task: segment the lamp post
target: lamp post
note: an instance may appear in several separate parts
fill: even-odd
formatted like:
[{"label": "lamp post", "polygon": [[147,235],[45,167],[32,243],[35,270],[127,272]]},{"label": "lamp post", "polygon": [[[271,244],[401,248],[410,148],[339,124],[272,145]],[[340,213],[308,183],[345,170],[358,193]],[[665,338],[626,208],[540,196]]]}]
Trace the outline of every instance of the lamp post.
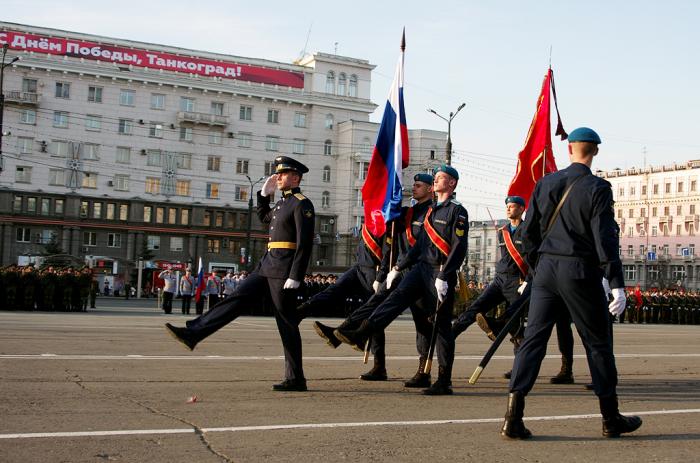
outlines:
[{"label": "lamp post", "polygon": [[448,126],[448,134],[446,146],[446,153],[445,162],[447,165],[451,165],[452,144],[451,139],[451,122],[457,115],[466,105],[466,103],[462,103],[454,112],[450,112],[448,118],[441,115],[434,110],[430,108],[426,109],[430,112],[447,122]]},{"label": "lamp post", "polygon": [[252,215],[253,205],[253,190],[255,186],[265,178],[264,176],[254,181],[247,175],[246,176],[250,184],[247,221],[246,240],[245,263],[245,268],[249,270],[250,268],[250,257],[251,249],[250,251],[251,241]]},{"label": "lamp post", "polygon": [[3,170],[4,166],[4,160],[2,154],[3,121],[5,99],[3,87],[4,75],[4,69],[8,66],[12,64],[20,59],[20,57],[15,57],[9,62],[5,64],[6,53],[9,46],[7,43],[2,46],[2,54],[0,70],[0,174]]}]

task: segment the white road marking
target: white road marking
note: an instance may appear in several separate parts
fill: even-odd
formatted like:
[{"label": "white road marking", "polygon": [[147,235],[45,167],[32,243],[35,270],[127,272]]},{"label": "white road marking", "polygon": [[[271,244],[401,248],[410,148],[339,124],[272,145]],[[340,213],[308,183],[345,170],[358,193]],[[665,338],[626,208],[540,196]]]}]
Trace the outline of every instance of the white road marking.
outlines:
[{"label": "white road marking", "polygon": [[[391,426],[427,426],[461,424],[475,424],[498,423],[502,422],[503,418],[497,418],[431,420],[407,421],[357,422],[323,423],[309,423],[227,427],[201,428],[201,432],[243,432],[300,429],[351,428]],[[172,429],[112,430],[100,431],[54,432],[32,433],[18,433],[0,434],[0,439],[56,438],[63,437],[121,436],[129,435],[182,434],[195,433],[195,428],[176,428]],[[578,415],[569,415],[530,417],[523,418],[526,421],[559,421],[600,418],[600,414],[582,414]],[[638,415],[642,416],[687,414],[700,413],[700,409],[680,409],[678,410],[659,410],[632,412],[628,415]]]}]

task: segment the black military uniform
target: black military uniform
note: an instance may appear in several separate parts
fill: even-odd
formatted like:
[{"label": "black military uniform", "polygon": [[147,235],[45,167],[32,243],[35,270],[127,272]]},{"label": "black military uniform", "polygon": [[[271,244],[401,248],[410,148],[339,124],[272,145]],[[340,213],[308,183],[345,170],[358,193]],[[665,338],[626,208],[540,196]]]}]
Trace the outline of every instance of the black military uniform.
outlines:
[{"label": "black military uniform", "polygon": [[[296,308],[297,289],[284,289],[286,280],[303,281],[312,251],[315,215],[312,202],[302,194],[299,188],[282,191],[282,198],[270,208],[270,197],[263,196],[259,191],[257,197],[257,214],[262,223],[270,223],[268,249],[261,259],[256,269],[240,282],[236,292],[212,307],[206,314],[187,322],[187,328],[178,328],[166,323],[169,332],[189,348],[193,350],[196,344],[240,316],[246,309],[259,306],[263,299],[270,299],[275,308],[275,316],[284,348],[285,364],[285,381],[274,386],[274,390],[289,390],[294,391],[307,390],[303,371],[301,338],[298,326],[300,321]],[[308,172],[307,167],[295,160],[282,156],[275,159],[277,173],[295,171],[301,174]]]},{"label": "black military uniform", "polygon": [[[391,294],[374,311],[362,324],[358,330],[350,331],[336,330],[335,334],[339,339],[354,345],[361,344],[368,335],[377,330],[383,330],[408,307],[418,301],[421,307],[432,309],[437,304],[436,278],[447,282],[448,289],[436,317],[437,329],[437,348],[439,368],[438,378],[432,386],[424,392],[429,395],[451,394],[451,372],[454,359],[454,339],[451,327],[451,321],[458,271],[465,259],[468,247],[468,214],[464,207],[456,200],[449,200],[442,203],[434,202],[426,215],[424,222],[425,230],[417,244],[398,263],[394,270],[400,271],[412,267]],[[458,180],[457,170],[444,165],[438,169]]]},{"label": "black military uniform", "polygon": [[[619,228],[614,218],[613,199],[610,183],[592,174],[588,165],[573,162],[569,167],[542,178],[537,184],[532,196],[523,234],[524,247],[529,265],[535,270],[527,326],[524,339],[516,355],[509,387],[510,393],[506,418],[500,434],[513,438],[528,438],[531,434],[523,424],[524,397],[535,383],[558,312],[567,308],[580,334],[585,346],[595,392],[599,398],[603,422],[603,435],[616,438],[621,433],[634,431],[642,424],[638,417],[624,417],[619,414],[616,391],[617,373],[610,335],[608,305],[601,279],[605,275],[613,289],[624,288],[622,265],[618,254]],[[582,128],[571,132],[569,143],[585,142],[584,148],[595,148],[600,142],[598,135],[590,129]],[[555,211],[566,191],[570,191],[557,216]],[[570,153],[576,148],[569,146]]]}]

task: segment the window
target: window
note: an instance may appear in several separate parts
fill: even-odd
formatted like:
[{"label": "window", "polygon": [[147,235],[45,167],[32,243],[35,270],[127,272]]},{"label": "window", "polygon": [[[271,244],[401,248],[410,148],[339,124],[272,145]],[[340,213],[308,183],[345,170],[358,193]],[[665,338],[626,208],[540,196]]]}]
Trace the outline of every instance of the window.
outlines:
[{"label": "window", "polygon": [[22,210],[22,196],[14,196],[13,201],[13,212],[21,212]]},{"label": "window", "polygon": [[304,128],[306,127],[306,113],[300,112],[295,112],[294,121],[294,125],[295,127]]},{"label": "window", "polygon": [[358,173],[358,179],[361,180],[365,180],[365,179],[367,175],[369,166],[369,162],[365,161],[361,161],[357,163]]},{"label": "window", "polygon": [[204,212],[203,221],[203,225],[206,226],[210,226],[211,224],[211,211],[206,211]]},{"label": "window", "polygon": [[223,227],[223,219],[224,215],[223,212],[216,212],[215,215],[215,226],[218,227]]},{"label": "window", "polygon": [[646,217],[646,210],[645,208],[641,208],[640,211],[640,217]]},{"label": "window", "polygon": [[208,239],[207,242],[207,252],[210,253],[218,254],[220,252],[220,248],[221,242],[219,239]]},{"label": "window", "polygon": [[628,218],[634,218],[634,209],[630,208],[628,211]]},{"label": "window", "polygon": [[180,127],[179,136],[180,141],[186,141],[191,142],[193,139],[193,129],[190,127]]},{"label": "window", "polygon": [[176,224],[177,222],[177,209],[173,208],[169,208],[168,211],[168,224]]},{"label": "window", "polygon": [[353,75],[350,76],[349,83],[349,87],[348,96],[353,97],[357,97],[358,95],[358,79],[357,75]]},{"label": "window", "polygon": [[97,188],[97,180],[98,174],[93,172],[85,172],[83,175],[81,186],[85,188]]},{"label": "window", "polygon": [[22,227],[18,227],[16,230],[16,241],[19,242],[30,242],[31,230],[28,228]]},{"label": "window", "polygon": [[267,118],[267,122],[276,124],[279,123],[279,110],[275,109],[268,109]]},{"label": "window", "polygon": [[144,206],[143,214],[143,218],[144,222],[149,223],[151,222],[152,218],[152,206]]},{"label": "window", "polygon": [[80,217],[85,218],[89,217],[88,216],[89,206],[89,202],[87,201],[81,201],[80,210]]},{"label": "window", "polygon": [[331,114],[327,114],[325,120],[325,128],[329,130],[332,130],[334,125],[334,116]]},{"label": "window", "polygon": [[31,177],[32,167],[26,166],[17,166],[16,168],[15,181],[19,183],[31,183]]},{"label": "window", "polygon": [[218,183],[207,183],[206,186],[206,197],[209,199],[217,199],[219,198],[219,194],[220,184]]},{"label": "window", "polygon": [[669,246],[668,244],[664,244],[662,248],[662,254],[665,255],[669,255]]},{"label": "window", "polygon": [[189,223],[189,212],[191,212],[187,209],[182,209],[181,212],[181,216],[180,223],[183,225],[188,225]]},{"label": "window", "polygon": [[221,158],[218,156],[209,156],[207,160],[207,170],[212,171],[220,171],[220,164]]},{"label": "window", "polygon": [[83,145],[83,160],[97,160],[99,159],[98,155],[99,151],[99,145],[95,144],[87,143]]},{"label": "window", "polygon": [[159,150],[148,150],[147,153],[147,165],[150,166],[154,166],[158,167],[162,166],[162,160],[161,151]]},{"label": "window", "polygon": [[121,246],[121,234],[115,233],[108,233],[108,237],[107,244],[108,247],[116,248],[120,248]]},{"label": "window", "polygon": [[696,180],[692,180],[690,183],[690,190],[691,192],[695,192],[697,189],[697,182]]},{"label": "window", "polygon": [[342,73],[340,73],[338,77],[338,85],[337,90],[338,88],[337,94],[341,96],[345,96],[346,95],[346,91],[347,79],[346,74]]},{"label": "window", "polygon": [[618,191],[618,195],[619,197],[623,197],[624,195],[624,187],[620,186],[622,187],[619,187]]},{"label": "window", "polygon": [[37,93],[38,83],[39,82],[35,79],[22,78],[22,92],[35,93]]},{"label": "window", "polygon": [[305,152],[305,140],[299,139],[294,139],[293,144],[293,148],[292,150],[294,154],[304,154]]},{"label": "window", "polygon": [[330,166],[324,166],[323,170],[323,174],[322,176],[323,182],[325,182],[327,183],[331,181],[331,171]]},{"label": "window", "polygon": [[636,190],[635,186],[630,186],[630,196],[634,196],[636,192]]},{"label": "window", "polygon": [[114,189],[118,191],[129,191],[129,183],[130,175],[116,174],[113,181]]},{"label": "window", "polygon": [[63,214],[64,210],[64,200],[62,199],[56,199],[54,203],[54,213],[58,215],[59,214]]},{"label": "window", "polygon": [[191,164],[192,154],[188,153],[175,153],[174,157],[177,169],[191,169]]},{"label": "window", "polygon": [[163,134],[163,127],[162,123],[156,122],[151,122],[149,128],[149,136],[151,137],[158,138],[162,138]]},{"label": "window", "polygon": [[152,194],[160,194],[160,177],[146,177],[145,189],[145,193]]},{"label": "window", "polygon": [[118,126],[118,133],[122,135],[131,135],[133,132],[133,121],[129,119],[119,119]]},{"label": "window", "polygon": [[693,215],[694,213],[695,215],[695,204],[691,204],[690,206],[689,204],[689,214]]},{"label": "window", "polygon": [[239,174],[248,174],[249,170],[249,160],[245,159],[237,159],[236,164],[236,173]]},{"label": "window", "polygon": [[68,112],[62,111],[54,111],[53,116],[53,126],[59,128],[68,128]]},{"label": "window", "polygon": [[195,110],[195,99],[193,98],[185,97],[181,97],[180,102],[180,110],[183,111],[190,112],[194,112]]},{"label": "window", "polygon": [[165,109],[165,95],[163,94],[151,94],[151,101],[150,105],[151,109],[161,110]]},{"label": "window", "polygon": [[330,194],[328,191],[324,191],[322,194],[322,199],[321,206],[325,208],[330,207]]},{"label": "window", "polygon": [[363,206],[362,193],[360,189],[356,189],[355,192],[355,207],[361,207]]},{"label": "window", "polygon": [[668,216],[669,214],[669,206],[665,206],[664,209],[664,216]]},{"label": "window", "polygon": [[335,93],[335,75],[333,71],[328,71],[326,78],[326,90],[325,88],[326,93],[333,94]]},{"label": "window", "polygon": [[31,154],[33,149],[34,139],[27,137],[17,137],[17,147],[19,154]]},{"label": "window", "polygon": [[155,222],[159,224],[164,223],[165,209],[162,207],[156,207]]},{"label": "window", "polygon": [[240,108],[239,119],[245,121],[252,121],[252,115],[253,107],[251,106],[241,105]]},{"label": "window", "polygon": [[83,235],[83,245],[93,247],[97,245],[96,232],[84,232]]},{"label": "window", "polygon": [[129,206],[126,204],[121,204],[119,207],[119,220],[122,221],[127,221],[128,219],[128,210]]},{"label": "window", "polygon": [[87,101],[89,102],[102,103],[102,97],[103,87],[89,86],[88,89],[88,96]]},{"label": "window", "polygon": [[176,184],[175,194],[179,196],[189,196],[190,194],[190,181],[188,180],[178,180],[177,179]]},{"label": "window", "polygon": [[222,143],[223,137],[223,133],[221,130],[213,129],[209,131],[209,142],[210,144],[221,145]]},{"label": "window", "polygon": [[122,164],[129,164],[130,162],[130,155],[131,149],[128,147],[117,147],[116,150],[116,162]]},{"label": "window", "polygon": [[625,281],[632,281],[636,280],[636,266],[632,265],[625,265],[624,268]]},{"label": "window", "polygon": [[682,256],[682,249],[680,244],[676,244],[676,255],[678,256]]},{"label": "window", "polygon": [[652,207],[652,217],[657,217],[657,207]]},{"label": "window", "polygon": [[654,237],[656,237],[658,234],[658,226],[654,226],[656,225],[652,226],[651,236]]},{"label": "window", "polygon": [[331,140],[326,140],[324,143],[324,155],[328,155],[328,156],[332,155],[332,144]]},{"label": "window", "polygon": [[631,257],[634,255],[634,249],[633,245],[628,245],[627,250],[627,255]]},{"label": "window", "polygon": [[676,215],[678,216],[682,215],[682,205],[678,205],[677,208],[677,210]]},{"label": "window", "polygon": [[131,90],[121,89],[120,92],[119,100],[119,104],[123,106],[134,106],[135,95],[135,91]]},{"label": "window", "polygon": [[677,193],[681,193],[683,192],[684,184],[682,181],[680,182],[678,182],[677,189]]},{"label": "window", "polygon": [[211,102],[210,110],[211,114],[218,116],[223,116],[224,114],[224,103],[220,102]]},{"label": "window", "polygon": [[92,218],[100,219],[102,216],[102,203],[100,202],[95,202],[94,204],[93,202],[93,206],[92,213],[93,211]]},{"label": "window", "polygon": [[265,161],[264,166],[264,174],[265,176],[269,176],[275,173],[275,165],[274,161]]},{"label": "window", "polygon": [[236,185],[235,188],[235,200],[240,201],[247,201],[249,197],[249,188],[248,186],[244,186]]},{"label": "window", "polygon": [[55,87],[55,97],[58,98],[63,98],[67,99],[70,98],[70,83],[64,82],[56,82]]},{"label": "window", "polygon": [[108,220],[115,220],[116,204],[112,203],[108,203],[107,205],[105,218]]},{"label": "window", "polygon": [[172,236],[174,237],[170,237],[170,251],[182,251],[184,248],[184,241],[183,237],[176,237]]},{"label": "window", "polygon": [[239,132],[238,135],[238,147],[243,148],[251,148],[252,144],[252,135],[251,133],[243,132]]},{"label": "window", "polygon": [[364,137],[362,143],[361,148],[361,152],[368,154],[372,153],[372,145],[370,140],[368,137]]},{"label": "window", "polygon": [[32,124],[32,125],[36,123],[36,111],[33,109],[22,109],[20,112],[20,122],[24,124]]},{"label": "window", "polygon": [[658,184],[654,184],[653,187],[653,195],[658,195],[659,193],[659,186]]},{"label": "window", "polygon": [[664,190],[666,194],[671,193],[671,183],[665,183],[665,188]]},{"label": "window", "polygon": [[28,197],[27,200],[27,212],[35,213],[36,212],[37,202],[36,197]]},{"label": "window", "polygon": [[269,151],[278,151],[278,147],[279,137],[273,136],[267,136],[266,139],[266,150]]},{"label": "window", "polygon": [[331,219],[327,218],[321,218],[320,223],[320,232],[326,234],[332,233],[333,229],[331,222],[330,223]]},{"label": "window", "polygon": [[642,185],[641,191],[642,196],[646,196],[647,194],[647,187],[646,185]]},{"label": "window", "polygon": [[681,227],[682,227],[681,225],[677,225],[676,228],[676,234],[677,236],[681,236],[682,232],[681,234]]},{"label": "window", "polygon": [[152,235],[147,235],[147,249],[152,250],[159,250],[160,248],[160,236]]},{"label": "window", "polygon": [[49,215],[50,211],[50,204],[51,200],[48,198],[42,198],[41,200],[41,204],[40,213],[43,215]]}]

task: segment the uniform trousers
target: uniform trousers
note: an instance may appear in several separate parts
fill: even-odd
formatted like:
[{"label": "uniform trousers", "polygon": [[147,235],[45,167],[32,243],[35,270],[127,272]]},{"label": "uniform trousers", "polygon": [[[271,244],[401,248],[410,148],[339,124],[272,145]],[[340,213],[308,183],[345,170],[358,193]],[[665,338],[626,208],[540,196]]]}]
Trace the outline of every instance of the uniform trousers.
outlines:
[{"label": "uniform trousers", "polygon": [[285,379],[294,380],[304,379],[302,364],[302,349],[301,338],[298,326],[300,321],[296,308],[296,302],[297,290],[283,289],[285,279],[265,277],[256,273],[252,273],[240,283],[235,293],[211,307],[208,312],[201,316],[186,322],[187,328],[197,337],[204,339],[237,318],[245,312],[260,306],[264,299],[269,299],[274,307],[274,314],[283,345],[285,361]]},{"label": "uniform trousers", "polygon": [[[461,313],[457,320],[453,324],[453,331],[456,337],[463,332],[471,325],[475,322],[477,314],[483,314],[496,307],[504,301],[510,309],[511,305],[519,296],[517,290],[521,283],[519,275],[512,275],[497,273],[494,279],[477,299],[465,312]],[[508,312],[505,313],[506,320],[510,318]]]},{"label": "uniform trousers", "polygon": [[[428,263],[420,261],[411,268],[398,285],[374,311],[368,318],[375,330],[383,330],[407,308],[415,304],[427,310],[423,317],[432,316],[437,305],[437,295],[434,283],[439,271]],[[439,365],[447,369],[450,374],[454,358],[455,343],[451,323],[457,277],[455,273],[447,277],[448,291],[437,313],[437,353]],[[430,334],[424,333],[429,338]]]},{"label": "uniform trousers", "polygon": [[601,281],[602,273],[599,267],[579,260],[562,258],[544,254],[540,257],[533,283],[528,319],[523,341],[516,354],[509,387],[512,392],[519,392],[525,395],[531,390],[537,378],[542,361],[546,353],[546,347],[554,325],[564,309],[568,311],[583,341],[596,395],[602,398],[616,397],[617,373],[611,340],[607,301]]}]

